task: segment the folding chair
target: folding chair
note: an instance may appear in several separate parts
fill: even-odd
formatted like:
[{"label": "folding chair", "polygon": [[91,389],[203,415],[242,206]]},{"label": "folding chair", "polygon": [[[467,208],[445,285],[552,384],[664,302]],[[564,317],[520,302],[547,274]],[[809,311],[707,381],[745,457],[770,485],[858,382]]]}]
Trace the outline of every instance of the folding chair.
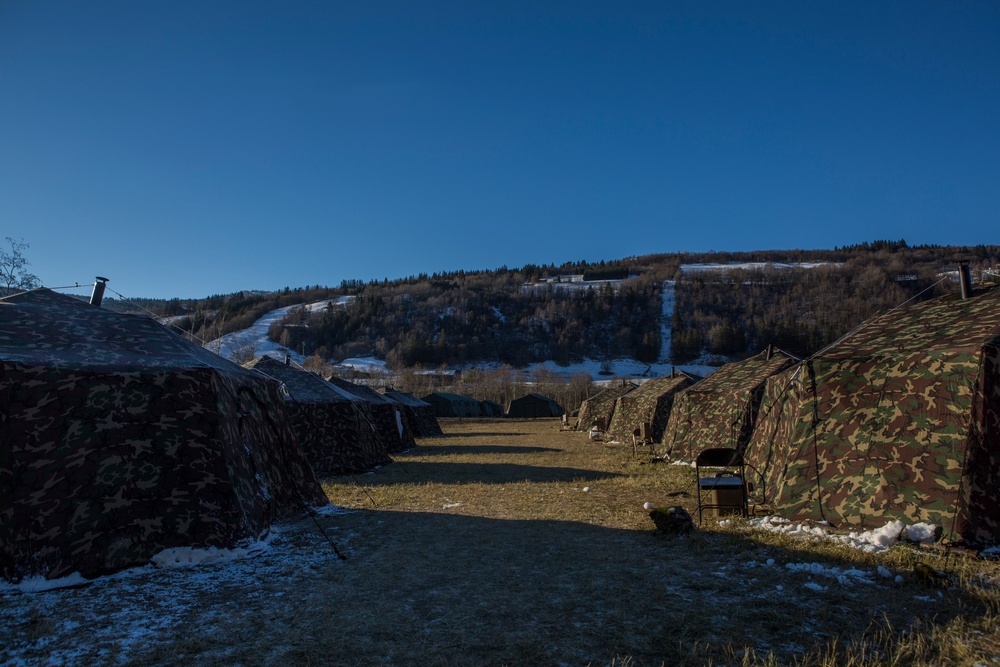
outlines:
[{"label": "folding chair", "polygon": [[697,484],[698,519],[700,525],[702,521],[703,510],[715,510],[718,516],[740,514],[748,519],[748,500],[744,459],[742,453],[737,450],[729,448],[708,448],[698,454],[695,464]]},{"label": "folding chair", "polygon": [[592,426],[589,432],[589,439],[592,441],[603,441],[604,436],[606,429],[606,424],[604,418],[596,418],[593,422]]},{"label": "folding chair", "polygon": [[655,453],[655,444],[652,437],[651,427],[650,423],[642,422],[639,427],[633,431],[632,435],[633,457],[638,458],[641,449],[647,449],[651,455]]}]

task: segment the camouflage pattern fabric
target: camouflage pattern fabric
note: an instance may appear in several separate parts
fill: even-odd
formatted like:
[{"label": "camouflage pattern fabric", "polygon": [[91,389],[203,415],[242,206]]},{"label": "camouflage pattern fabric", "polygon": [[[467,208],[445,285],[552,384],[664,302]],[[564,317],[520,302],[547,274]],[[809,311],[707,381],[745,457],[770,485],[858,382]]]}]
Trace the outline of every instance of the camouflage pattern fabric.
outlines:
[{"label": "camouflage pattern fabric", "polygon": [[693,384],[693,379],[683,374],[677,377],[666,377],[649,380],[634,390],[618,398],[608,431],[612,438],[622,442],[631,441],[632,434],[644,423],[650,424],[650,433],[654,442],[660,442],[666,427],[675,396],[678,392]]},{"label": "camouflage pattern fabric", "polygon": [[433,407],[429,404],[408,393],[389,389],[384,392],[385,396],[402,408],[407,421],[414,436],[418,438],[443,436],[443,432],[436,418]]},{"label": "camouflage pattern fabric", "polygon": [[535,393],[531,393],[510,401],[507,410],[507,416],[513,418],[537,418],[560,417],[565,413],[556,401],[548,397]]},{"label": "camouflage pattern fabric", "polygon": [[245,365],[282,383],[286,408],[291,418],[291,423],[305,456],[318,476],[331,476],[364,472],[391,462],[383,440],[378,433],[377,419],[369,403],[329,383],[315,374],[289,366],[265,355]]},{"label": "camouflage pattern fabric", "polygon": [[145,563],[162,549],[177,547],[234,547],[240,540],[262,536],[273,522],[328,501],[296,443],[280,398],[278,385],[206,351],[144,317],[119,315],[45,289],[0,299],[0,493],[0,576],[14,582],[35,574],[55,579],[77,571],[88,578]]},{"label": "camouflage pattern fabric", "polygon": [[943,526],[945,538],[975,544],[1000,542],[1000,359],[1000,288],[977,290],[970,300],[947,296],[893,312],[868,322],[862,329],[794,369],[772,379],[766,390],[758,426],[747,448],[747,461],[760,472],[765,498],[775,511],[790,517],[824,519],[838,526],[877,527],[894,518],[908,523],[927,522]]},{"label": "camouflage pattern fabric", "polygon": [[726,364],[703,380],[678,393],[675,397],[663,438],[663,445],[669,455],[675,459],[693,461],[701,450],[714,447],[742,448],[750,438],[756,419],[765,380],[795,362],[791,357],[776,350],[771,357],[765,351],[743,361]]},{"label": "camouflage pattern fabric", "polygon": [[482,416],[481,408],[479,402],[474,399],[452,393],[440,392],[435,392],[424,396],[420,399],[434,407],[436,417],[469,418]]},{"label": "camouflage pattern fabric", "polygon": [[621,397],[636,389],[637,385],[627,382],[622,385],[607,388],[594,396],[583,401],[580,406],[576,428],[580,430],[589,430],[597,419],[603,419],[606,428],[611,422],[617,401]]},{"label": "camouflage pattern fabric", "polygon": [[411,430],[402,412],[394,402],[370,388],[331,376],[328,381],[340,388],[354,395],[368,404],[376,430],[377,436],[385,448],[390,454],[404,451],[416,446]]}]

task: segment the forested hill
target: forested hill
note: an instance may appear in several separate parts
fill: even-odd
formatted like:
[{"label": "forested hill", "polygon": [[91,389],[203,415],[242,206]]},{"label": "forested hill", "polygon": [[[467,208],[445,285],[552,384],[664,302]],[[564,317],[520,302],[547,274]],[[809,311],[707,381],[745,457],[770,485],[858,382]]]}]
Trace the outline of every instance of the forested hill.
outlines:
[{"label": "forested hill", "polygon": [[[559,363],[629,357],[650,363],[658,361],[685,363],[710,355],[720,358],[742,358],[770,344],[804,357],[830,343],[867,318],[910,299],[926,299],[956,288],[948,275],[956,270],[959,260],[969,261],[976,277],[1000,264],[1000,246],[952,247],[909,247],[903,242],[878,241],[830,250],[650,255],[596,263],[583,262],[482,271],[462,271],[369,282],[345,281],[337,288],[314,286],[263,293],[217,295],[199,300],[136,300],[138,305],[173,319],[171,323],[205,342],[245,328],[265,313],[281,307],[349,296],[348,303],[311,313],[295,308],[271,329],[270,338],[296,350],[332,361],[357,356],[378,356],[394,367],[456,365],[478,362],[502,362],[518,367],[536,361],[553,360]],[[728,264],[726,270],[699,270],[698,264]]]}]

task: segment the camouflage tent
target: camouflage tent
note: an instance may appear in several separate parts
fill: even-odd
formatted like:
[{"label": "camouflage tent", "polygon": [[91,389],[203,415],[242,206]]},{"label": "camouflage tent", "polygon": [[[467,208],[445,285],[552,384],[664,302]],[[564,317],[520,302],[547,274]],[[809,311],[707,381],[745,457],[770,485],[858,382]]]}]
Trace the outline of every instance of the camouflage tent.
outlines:
[{"label": "camouflage tent", "polygon": [[262,356],[246,364],[247,368],[251,368],[281,383],[285,393],[285,405],[303,452],[318,476],[329,476],[364,472],[391,462],[383,441],[378,436],[371,407],[359,398],[327,382],[317,375],[285,364],[268,356]]},{"label": "camouflage tent", "polygon": [[581,430],[589,430],[594,423],[599,419],[603,420],[606,429],[612,419],[617,400],[637,387],[634,383],[624,381],[619,385],[610,387],[583,401],[580,407],[577,424],[577,428]]},{"label": "camouflage tent", "polygon": [[434,437],[444,435],[438,423],[432,406],[409,393],[388,389],[383,394],[388,398],[393,401],[401,408],[414,436],[418,438],[427,437]]},{"label": "camouflage tent", "polygon": [[503,406],[493,401],[487,400],[479,401],[482,415],[488,417],[505,417],[505,412]]},{"label": "camouflage tent", "polygon": [[35,573],[54,579],[77,571],[87,578],[143,563],[163,549],[186,546],[231,547],[241,540],[261,536],[273,521],[327,500],[296,443],[281,401],[278,384],[229,362],[181,338],[149,318],[120,315],[44,289],[0,298],[0,576],[15,581]]},{"label": "camouflage tent", "polygon": [[474,399],[452,393],[436,392],[421,397],[422,400],[430,404],[434,408],[436,417],[481,417],[482,413],[480,403]]},{"label": "camouflage tent", "polygon": [[400,452],[416,446],[411,430],[404,417],[401,408],[395,403],[381,394],[368,387],[331,376],[328,381],[347,392],[370,404],[368,409],[373,416],[377,436],[382,442],[386,450],[390,453]]},{"label": "camouflage tent", "polygon": [[749,462],[761,473],[764,496],[774,510],[789,516],[830,520],[834,524],[871,528],[894,518],[908,523],[927,522],[942,526],[948,539],[979,543],[1000,541],[1000,288],[978,290],[968,299],[948,296],[900,309],[869,321],[863,328],[798,366],[772,378],[766,389],[760,419],[746,452]]},{"label": "camouflage tent", "polygon": [[676,394],[662,441],[668,454],[677,459],[693,460],[701,450],[712,447],[742,448],[750,438],[757,416],[764,384],[767,378],[793,364],[795,360],[781,351],[766,351],[742,361],[724,365],[706,378]]},{"label": "camouflage tent", "polygon": [[509,402],[507,410],[507,416],[513,418],[529,418],[560,417],[564,412],[557,402],[550,398],[536,393],[530,393]]},{"label": "camouflage tent", "polygon": [[658,378],[647,381],[636,389],[618,398],[608,430],[610,437],[623,442],[629,441],[633,432],[640,428],[641,423],[650,424],[650,434],[654,442],[661,442],[669,417],[675,395],[692,384],[695,380],[684,374],[673,377]]}]

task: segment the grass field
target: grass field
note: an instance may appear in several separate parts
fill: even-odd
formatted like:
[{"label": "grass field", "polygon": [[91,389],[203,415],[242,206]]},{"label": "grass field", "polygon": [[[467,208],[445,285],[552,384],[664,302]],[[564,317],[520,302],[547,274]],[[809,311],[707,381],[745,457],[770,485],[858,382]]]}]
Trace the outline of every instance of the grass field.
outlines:
[{"label": "grass field", "polygon": [[[189,569],[144,570],[131,576],[102,579],[85,588],[28,595],[5,592],[0,600],[0,662],[15,664],[463,665],[551,665],[1000,664],[1000,631],[997,626],[1000,573],[995,563],[901,547],[873,556],[822,540],[804,540],[712,522],[684,538],[657,533],[642,504],[694,506],[692,469],[633,460],[630,448],[591,442],[581,433],[560,431],[558,421],[443,421],[445,436],[426,440],[374,474],[325,480],[324,487],[332,502],[348,510],[318,519],[347,559],[338,560],[312,521],[282,527],[259,557]],[[947,573],[948,579],[929,581],[913,574],[917,562]]]}]

